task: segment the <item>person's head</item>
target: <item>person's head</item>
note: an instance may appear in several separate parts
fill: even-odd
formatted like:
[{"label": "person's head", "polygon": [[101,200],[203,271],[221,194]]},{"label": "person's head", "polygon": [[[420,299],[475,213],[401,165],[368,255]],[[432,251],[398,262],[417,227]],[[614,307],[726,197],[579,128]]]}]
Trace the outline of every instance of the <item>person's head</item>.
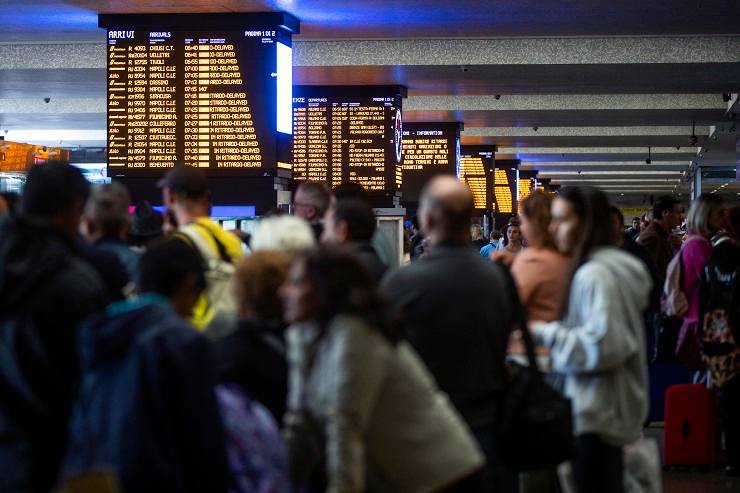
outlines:
[{"label": "person's head", "polygon": [[554,241],[549,230],[551,217],[551,199],[549,195],[540,191],[535,191],[521,202],[520,212],[521,232],[528,245],[531,247],[550,249],[555,249]]},{"label": "person's head", "polygon": [[333,188],[333,197],[336,201],[348,199],[355,199],[369,202],[370,199],[366,190],[360,183],[352,182],[345,182]]},{"label": "person's head", "polygon": [[321,242],[339,244],[369,242],[375,232],[376,222],[374,211],[367,202],[356,199],[343,199],[335,202],[330,208],[326,215]]},{"label": "person's head", "polygon": [[178,224],[182,225],[190,223],[196,218],[210,215],[211,193],[205,174],[201,169],[185,165],[177,165],[169,171],[156,183],[162,190],[163,205],[172,212]]},{"label": "person's head", "polygon": [[316,223],[322,220],[331,203],[331,194],[329,189],[324,183],[305,181],[300,184],[296,190],[293,202],[294,210],[295,215],[304,219],[310,223]]},{"label": "person's head", "polygon": [[652,221],[652,211],[651,211],[644,213],[641,219],[641,230],[643,230],[649,226]]},{"label": "person's head", "polygon": [[500,231],[495,229],[492,229],[489,235],[489,240],[491,243],[499,241],[501,239],[502,235]]},{"label": "person's head", "polygon": [[439,176],[432,179],[424,188],[421,195],[419,214],[421,228],[428,238],[431,246],[445,241],[464,242],[469,242],[469,226],[474,204],[472,195],[468,187],[451,176]]},{"label": "person's head", "polygon": [[720,196],[713,194],[702,194],[691,203],[687,217],[687,229],[698,234],[707,237],[724,228],[723,211],[723,201]]},{"label": "person's head", "polygon": [[657,198],[653,206],[653,220],[657,221],[667,232],[681,225],[683,210],[679,201],[675,197],[664,195]]},{"label": "person's head", "polygon": [[558,249],[562,253],[574,255],[577,264],[581,263],[595,249],[604,246],[614,245],[613,227],[611,219],[610,204],[605,194],[596,188],[590,187],[564,187],[553,201],[551,211],[552,216],[551,225],[551,231]]},{"label": "person's head", "polygon": [[632,226],[634,229],[639,231],[641,228],[641,218],[639,217],[633,217],[632,222]]},{"label": "person's head", "polygon": [[414,233],[418,233],[420,229],[419,220],[418,221],[418,216],[414,215],[411,219],[411,231]]},{"label": "person's head", "polygon": [[312,229],[304,219],[294,216],[283,215],[266,218],[261,220],[250,242],[250,246],[253,251],[258,251],[262,250],[282,252],[291,256],[303,250],[311,248],[317,243]]},{"label": "person's head", "polygon": [[129,240],[133,245],[145,246],[161,237],[164,233],[163,226],[164,221],[162,215],[152,207],[150,203],[146,201],[142,201],[136,207],[130,224],[128,234]]},{"label": "person's head", "polygon": [[282,307],[278,293],[279,287],[284,283],[290,263],[290,258],[286,254],[272,251],[257,251],[243,258],[237,266],[235,276],[236,293],[239,305],[239,313],[241,318],[251,318],[266,322],[282,322]]},{"label": "person's head", "polygon": [[131,219],[128,208],[131,198],[125,186],[117,182],[94,186],[84,210],[81,230],[88,241],[95,241],[103,237],[124,239]]},{"label": "person's head", "polygon": [[[623,238],[625,233],[624,230],[624,217],[622,212],[618,208],[614,206],[610,206],[610,210],[615,244],[620,245],[620,247],[624,240]],[[633,225],[635,220],[637,220],[639,225],[639,218],[633,218]]]},{"label": "person's head", "polygon": [[483,231],[482,227],[478,224],[474,224],[470,226],[470,232],[471,240],[474,241],[482,240],[483,238]]},{"label": "person's head", "polygon": [[378,290],[377,286],[368,270],[350,253],[339,247],[323,245],[316,249],[301,253],[294,258],[285,281],[279,292],[283,303],[285,320],[290,323],[313,321],[324,327],[337,315],[352,315],[363,319],[393,341],[398,340],[398,334],[394,332],[394,326],[390,321],[388,309]]},{"label": "person's head", "polygon": [[188,318],[191,314],[193,308],[206,286],[205,271],[205,264],[199,253],[190,245],[178,238],[169,238],[150,246],[140,259],[139,264],[139,288],[142,293],[154,293],[168,298],[176,312],[184,318]]},{"label": "person's head", "polygon": [[506,229],[507,245],[510,244],[518,245],[522,243],[522,235],[521,226],[519,222],[512,222],[508,224]]},{"label": "person's head", "polygon": [[73,237],[77,234],[83,209],[90,192],[90,185],[78,168],[60,163],[49,163],[32,167],[28,173],[22,200],[22,214],[32,217],[45,222],[69,237]]}]

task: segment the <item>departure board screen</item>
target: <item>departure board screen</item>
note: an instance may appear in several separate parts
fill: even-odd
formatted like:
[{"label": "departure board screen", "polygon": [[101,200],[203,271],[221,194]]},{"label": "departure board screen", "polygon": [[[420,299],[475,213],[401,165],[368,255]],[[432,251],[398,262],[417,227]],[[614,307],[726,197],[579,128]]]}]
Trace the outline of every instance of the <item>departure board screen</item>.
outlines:
[{"label": "departure board screen", "polygon": [[475,209],[495,210],[494,186],[493,182],[494,170],[494,151],[493,147],[488,148],[485,146],[462,146],[458,178],[469,186],[474,198],[474,205]]},{"label": "departure board screen", "polygon": [[177,163],[206,168],[211,175],[259,176],[266,170],[274,170],[278,165],[278,131],[291,132],[290,122],[281,128],[280,107],[290,115],[291,87],[290,35],[276,28],[227,30],[115,29],[107,27],[108,153],[109,176],[149,176],[162,174]]},{"label": "departure board screen", "polygon": [[496,160],[495,165],[494,192],[496,205],[495,212],[499,214],[512,214],[516,213],[516,203],[518,192],[518,171],[519,160]]},{"label": "departure board screen", "polygon": [[420,194],[423,188],[430,179],[437,175],[446,174],[457,176],[458,172],[460,155],[460,124],[456,122],[450,123],[414,123],[405,124],[403,131],[403,177],[401,202],[405,205],[413,205],[418,203]]},{"label": "departure board screen", "polygon": [[332,187],[345,182],[361,183],[370,193],[392,193],[399,189],[401,177],[401,91],[395,86],[366,87],[296,86],[294,90],[293,107],[293,176],[295,180],[306,180],[323,182]]}]

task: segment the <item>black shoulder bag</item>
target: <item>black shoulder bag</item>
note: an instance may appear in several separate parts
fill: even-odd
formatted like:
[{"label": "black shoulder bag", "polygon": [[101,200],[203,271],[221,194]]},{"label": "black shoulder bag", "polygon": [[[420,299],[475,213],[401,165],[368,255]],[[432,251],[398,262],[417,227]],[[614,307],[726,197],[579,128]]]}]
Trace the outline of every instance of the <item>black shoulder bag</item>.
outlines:
[{"label": "black shoulder bag", "polygon": [[499,404],[495,425],[496,433],[495,440],[498,462],[514,470],[523,471],[553,467],[571,458],[573,454],[573,435],[572,412],[570,400],[566,398],[544,381],[543,376],[537,365],[533,343],[527,325],[526,316],[518,297],[513,279],[506,270],[508,290],[514,313],[514,330],[520,330],[525,347],[529,366],[524,366],[511,362],[507,364],[509,380]]}]

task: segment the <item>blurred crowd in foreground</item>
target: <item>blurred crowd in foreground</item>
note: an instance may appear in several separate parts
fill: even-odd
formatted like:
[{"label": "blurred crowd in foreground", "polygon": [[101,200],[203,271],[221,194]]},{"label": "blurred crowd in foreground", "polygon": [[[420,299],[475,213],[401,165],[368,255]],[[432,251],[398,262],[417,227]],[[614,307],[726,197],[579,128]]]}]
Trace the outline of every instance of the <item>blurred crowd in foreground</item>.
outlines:
[{"label": "blurred crowd in foreground", "polygon": [[[369,197],[359,184],[346,183],[332,191],[320,183],[303,182],[295,192],[292,217],[273,210],[252,235],[226,231],[209,217],[212,199],[206,178],[197,168],[175,167],[159,182],[165,214],[142,202],[129,214],[131,199],[125,187],[116,182],[91,188],[76,168],[49,163],[30,170],[22,197],[0,198],[0,491],[68,491],[401,492],[568,491],[585,492],[661,491],[649,448],[640,445],[651,402],[648,381],[652,362],[668,360],[692,370],[692,380],[716,400],[727,475],[738,475],[740,462],[740,295],[737,278],[740,255],[740,207],[728,208],[716,195],[703,195],[691,203],[684,226],[683,205],[672,197],[659,197],[649,217],[635,218],[627,231],[621,213],[595,188],[565,188],[555,197],[538,191],[521,203],[520,214],[484,242],[479,225],[470,227],[474,204],[468,187],[449,176],[428,182],[408,233],[409,264],[395,268],[388,239],[379,233]],[[636,449],[648,455],[641,464],[629,459]]]}]

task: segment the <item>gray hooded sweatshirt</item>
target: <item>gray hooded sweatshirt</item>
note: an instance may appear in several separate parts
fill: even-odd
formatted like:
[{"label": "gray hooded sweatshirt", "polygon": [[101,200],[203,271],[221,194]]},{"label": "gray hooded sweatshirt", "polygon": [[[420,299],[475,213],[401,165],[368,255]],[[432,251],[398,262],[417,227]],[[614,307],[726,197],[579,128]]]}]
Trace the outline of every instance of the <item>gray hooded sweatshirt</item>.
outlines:
[{"label": "gray hooded sweatshirt", "polygon": [[647,414],[648,396],[646,365],[645,331],[642,313],[650,301],[651,280],[648,271],[637,258],[614,247],[605,247],[596,250],[576,272],[572,281],[567,315],[564,320],[550,323],[536,324],[533,334],[536,340],[550,349],[552,370],[565,376],[565,395],[573,401],[575,436],[588,433],[596,434],[606,443],[613,446],[622,446],[638,439]]}]

